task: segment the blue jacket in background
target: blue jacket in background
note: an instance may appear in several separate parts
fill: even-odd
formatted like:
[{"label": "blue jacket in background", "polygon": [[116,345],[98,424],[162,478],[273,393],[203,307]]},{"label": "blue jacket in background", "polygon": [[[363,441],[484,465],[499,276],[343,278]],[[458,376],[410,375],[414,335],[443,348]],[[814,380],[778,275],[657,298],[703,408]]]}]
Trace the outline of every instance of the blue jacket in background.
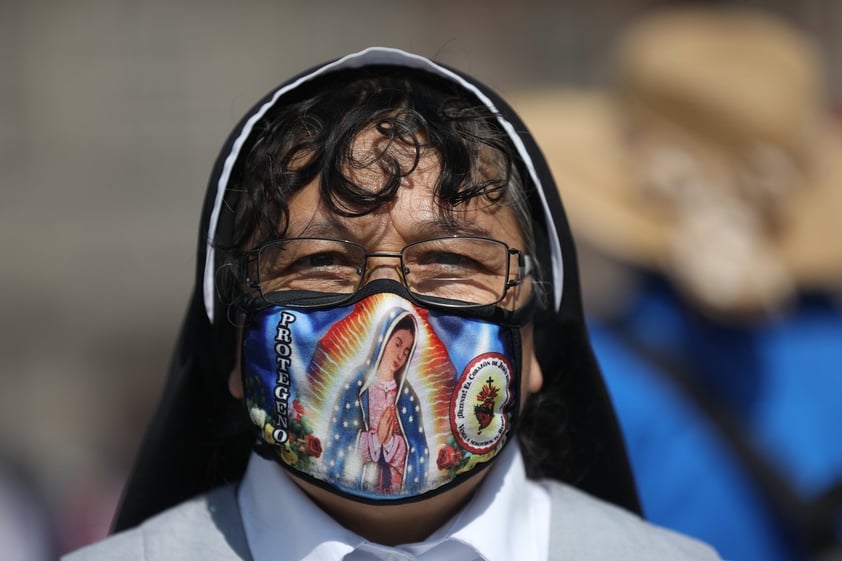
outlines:
[{"label": "blue jacket in background", "polygon": [[[814,558],[829,547],[840,547],[842,503],[842,312],[827,298],[805,298],[790,315],[758,324],[740,326],[717,324],[687,309],[670,289],[656,280],[640,293],[620,318],[589,320],[590,334],[620,419],[646,516],[652,521],[698,537],[714,545],[723,557],[736,561],[791,561]],[[824,511],[820,501],[831,506]]]}]

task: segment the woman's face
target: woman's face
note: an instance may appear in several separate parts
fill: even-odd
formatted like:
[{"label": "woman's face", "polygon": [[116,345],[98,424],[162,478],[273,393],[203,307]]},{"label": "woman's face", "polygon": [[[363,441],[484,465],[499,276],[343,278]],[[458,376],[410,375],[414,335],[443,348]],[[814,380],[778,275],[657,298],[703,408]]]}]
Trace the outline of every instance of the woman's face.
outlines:
[{"label": "woman's face", "polygon": [[378,369],[378,374],[381,378],[394,379],[395,373],[403,367],[408,359],[414,340],[414,334],[408,329],[398,329],[392,333],[386,344]]},{"label": "woman's face", "polygon": [[[440,163],[437,155],[431,151],[424,152],[410,174],[402,179],[400,188],[394,200],[363,216],[338,216],[323,202],[318,178],[291,195],[288,202],[289,220],[283,233],[287,237],[318,237],[353,241],[362,245],[370,252],[399,253],[407,244],[444,235],[462,235],[494,238],[514,248],[525,248],[525,241],[515,214],[507,204],[499,204],[481,197],[453,208],[445,219],[442,215],[442,207],[436,196],[436,186],[440,171]],[[523,354],[522,397],[540,390],[543,379],[534,351],[532,324],[522,328]],[[406,363],[415,336],[408,328],[399,342],[391,338],[387,346],[400,346],[401,352],[391,348],[387,349],[375,375],[391,377]],[[365,283],[380,279],[402,280],[394,258],[372,256],[367,259]],[[532,291],[531,276],[526,281],[508,292],[499,306],[511,310],[519,309],[526,304]],[[361,185],[379,185],[383,183],[377,165],[354,171],[352,178]],[[376,152],[378,137],[374,132],[361,133],[354,149],[361,151],[357,158],[366,161],[366,154]],[[229,379],[230,393],[241,400],[243,396],[238,357]]]}]

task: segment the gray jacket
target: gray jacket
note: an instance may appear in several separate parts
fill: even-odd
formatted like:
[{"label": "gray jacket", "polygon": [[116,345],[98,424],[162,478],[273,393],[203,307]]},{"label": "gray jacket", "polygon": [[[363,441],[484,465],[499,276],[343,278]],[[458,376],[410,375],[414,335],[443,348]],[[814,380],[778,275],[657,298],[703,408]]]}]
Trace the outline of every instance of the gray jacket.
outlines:
[{"label": "gray jacket", "polygon": [[[573,560],[606,561],[685,561],[718,560],[718,555],[707,545],[669,530],[652,525],[633,514],[609,503],[594,498],[572,487],[553,480],[543,481],[552,496],[551,530],[549,561]],[[235,486],[228,485],[179,505],[150,519],[138,527],[116,534],[105,540],[64,557],[63,561],[233,561],[241,560],[252,561],[239,510]]]}]

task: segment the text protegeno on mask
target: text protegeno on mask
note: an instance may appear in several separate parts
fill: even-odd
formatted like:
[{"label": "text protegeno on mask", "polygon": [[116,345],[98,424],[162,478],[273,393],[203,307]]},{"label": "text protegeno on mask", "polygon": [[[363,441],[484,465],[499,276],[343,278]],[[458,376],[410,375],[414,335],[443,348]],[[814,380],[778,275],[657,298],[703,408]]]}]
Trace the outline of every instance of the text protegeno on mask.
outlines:
[{"label": "text protegeno on mask", "polygon": [[465,316],[457,310],[447,312],[420,307],[403,296],[400,285],[394,290],[360,293],[351,304],[325,309],[303,309],[274,305],[252,312],[244,334],[242,372],[249,417],[259,431],[257,450],[312,482],[346,497],[373,503],[411,500],[455,484],[489,463],[509,440],[518,410],[521,350],[519,329]]}]

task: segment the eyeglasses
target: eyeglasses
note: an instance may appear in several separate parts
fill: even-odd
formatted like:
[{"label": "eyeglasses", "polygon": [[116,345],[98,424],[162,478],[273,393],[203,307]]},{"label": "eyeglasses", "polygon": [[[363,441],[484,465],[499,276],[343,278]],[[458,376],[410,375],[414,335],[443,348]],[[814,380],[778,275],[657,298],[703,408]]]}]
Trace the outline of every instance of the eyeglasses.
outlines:
[{"label": "eyeglasses", "polygon": [[289,291],[318,292],[317,304],[308,304],[308,299],[293,300],[292,305],[299,307],[331,305],[350,300],[363,284],[369,257],[400,259],[399,275],[402,283],[416,301],[445,307],[464,308],[495,304],[503,300],[508,290],[521,284],[532,269],[530,256],[497,240],[471,236],[450,236],[424,240],[406,245],[399,253],[370,252],[362,245],[348,241],[320,238],[296,238],[274,241],[263,245],[247,256],[248,286],[258,290],[266,302],[290,304]]}]

